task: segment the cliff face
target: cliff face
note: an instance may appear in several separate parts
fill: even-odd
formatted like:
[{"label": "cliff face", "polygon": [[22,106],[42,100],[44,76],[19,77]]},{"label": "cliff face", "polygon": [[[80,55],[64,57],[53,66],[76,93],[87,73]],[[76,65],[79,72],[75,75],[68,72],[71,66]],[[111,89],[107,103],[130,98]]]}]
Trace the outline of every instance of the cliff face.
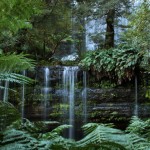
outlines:
[{"label": "cliff face", "polygon": [[[69,124],[69,120],[73,117],[74,122],[75,126],[82,125],[87,122],[115,123],[118,127],[122,124],[126,126],[133,115],[137,115],[141,118],[146,118],[150,117],[150,100],[147,98],[145,98],[146,90],[140,86],[138,87],[137,96],[137,102],[135,96],[135,89],[134,85],[126,87],[106,88],[108,89],[100,88],[96,88],[87,86],[89,77],[86,76],[86,73],[81,70],[77,67],[64,67],[57,66],[53,67],[42,67],[36,68],[36,71],[28,74],[29,77],[35,78],[36,82],[33,86],[25,86],[25,92],[24,117],[33,120],[46,120],[59,121],[60,123],[64,123]],[[19,103],[18,108],[20,111],[21,103],[20,99],[22,87],[17,87],[18,94],[9,94],[9,101],[14,103],[16,106],[16,101]]]}]

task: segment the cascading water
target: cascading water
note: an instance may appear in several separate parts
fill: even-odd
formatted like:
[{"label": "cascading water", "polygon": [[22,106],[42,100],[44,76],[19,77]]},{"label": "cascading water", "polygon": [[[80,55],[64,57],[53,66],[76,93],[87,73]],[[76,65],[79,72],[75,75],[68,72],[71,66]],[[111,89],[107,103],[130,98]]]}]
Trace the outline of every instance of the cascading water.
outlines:
[{"label": "cascading water", "polygon": [[44,112],[43,116],[44,120],[46,120],[47,110],[48,99],[49,89],[50,85],[49,84],[50,70],[47,66],[45,69],[44,67],[44,92],[43,90],[44,98]]},{"label": "cascading water", "polygon": [[9,85],[9,81],[5,81],[5,85],[3,97],[3,102],[8,102],[8,93]]},{"label": "cascading water", "polygon": [[83,123],[86,123],[87,121],[87,86],[86,88],[87,84],[87,75],[85,71],[83,71],[83,85],[82,98],[83,112],[82,117],[83,115]]},{"label": "cascading water", "polygon": [[77,79],[77,77],[78,67],[64,67],[63,76],[63,82],[64,94],[64,98],[65,104],[67,100],[69,104],[69,124],[72,125],[72,128],[69,128],[69,138],[74,138],[74,118],[75,120],[74,116],[75,118],[74,109],[74,105],[75,101],[74,103],[75,97],[75,82]]},{"label": "cascading water", "polygon": [[[23,82],[22,87],[22,92],[21,96],[22,102],[21,111],[22,121],[23,121],[25,113],[24,112],[25,97],[25,84]],[[25,76],[26,76],[26,71],[24,70],[22,74]]]}]

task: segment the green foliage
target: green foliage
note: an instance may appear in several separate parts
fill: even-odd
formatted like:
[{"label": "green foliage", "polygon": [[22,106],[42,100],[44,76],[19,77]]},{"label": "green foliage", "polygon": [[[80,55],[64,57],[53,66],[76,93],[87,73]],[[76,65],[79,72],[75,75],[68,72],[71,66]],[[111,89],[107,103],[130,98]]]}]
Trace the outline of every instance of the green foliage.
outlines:
[{"label": "green foliage", "polygon": [[149,86],[146,90],[146,92],[145,97],[149,99],[150,99],[150,89]]},{"label": "green foliage", "polygon": [[[30,148],[31,145],[40,150],[41,149],[63,150],[148,150],[150,149],[150,145],[149,140],[147,136],[143,136],[146,132],[141,134],[140,130],[135,129],[138,123],[139,124],[137,128],[140,128],[143,132],[142,126],[144,125],[142,120],[141,122],[141,120],[137,118],[133,118],[129,127],[127,131],[131,133],[126,133],[120,130],[112,128],[112,126],[108,125],[101,124],[95,123],[89,123],[83,126],[84,134],[85,132],[85,137],[79,141],[75,141],[70,139],[66,139],[60,135],[63,130],[71,126],[67,125],[62,125],[58,127],[50,132],[46,133],[41,133],[35,138],[34,138],[30,135],[31,131],[26,132],[14,129],[12,129],[12,126],[6,131],[1,134],[1,149],[10,148],[10,146],[16,147],[27,148],[31,149]],[[27,126],[32,126],[30,129],[34,131],[33,127],[33,124],[28,121]],[[147,127],[150,127],[149,121],[146,121]],[[145,126],[144,127],[146,130]]]},{"label": "green foliage", "polygon": [[[33,82],[33,80],[25,76],[19,74],[13,73],[0,73],[0,81],[6,81],[13,82],[21,84],[26,83],[24,84],[29,84]],[[0,88],[3,88],[3,86],[0,86]]]},{"label": "green foliage", "polygon": [[16,55],[18,54],[3,54],[1,55],[0,56],[0,70],[1,74],[3,72],[18,72],[28,69],[33,69],[35,66],[35,61],[29,58],[27,58],[28,56],[29,55],[21,54]]},{"label": "green foliage", "polygon": [[11,129],[13,129],[25,131],[31,134],[36,134],[39,130],[34,123],[33,123],[26,119],[20,120],[22,119],[18,120],[14,122],[9,126],[6,128],[10,130]]},{"label": "green foliage", "polygon": [[39,134],[39,133],[44,131],[48,129],[46,128],[50,125],[58,124],[58,122],[50,121],[41,121],[31,122],[27,119],[23,118],[22,120],[20,119],[14,122],[6,128],[9,129],[7,130],[14,129],[24,131],[25,131],[35,137],[41,136]]},{"label": "green foliage", "polygon": [[82,127],[87,135],[86,137],[85,137],[81,140],[77,142],[77,145],[82,148],[83,147],[85,147],[86,148],[94,145],[100,149],[100,148],[105,150],[106,149],[116,150],[117,149],[137,150],[137,149],[141,150],[145,150],[150,148],[150,146],[149,142],[145,139],[140,137],[135,134],[125,134],[124,132],[117,129],[114,129],[104,125],[102,124],[90,123]]},{"label": "green foliage", "polygon": [[[24,76],[25,75],[17,74],[20,72],[27,69],[33,69],[35,65],[35,63],[32,59],[25,57],[28,55],[20,54],[19,55],[13,54],[6,54],[8,55],[1,54],[0,57],[0,81],[6,81],[15,82],[20,84],[24,83],[28,84],[34,81],[29,78]],[[0,88],[5,88],[2,86],[0,86]],[[13,73],[16,72],[18,73]]]},{"label": "green foliage", "polygon": [[19,113],[13,105],[9,103],[5,103],[1,101],[0,102],[0,131],[1,131],[3,130],[13,122],[17,120],[21,117]]},{"label": "green foliage", "polygon": [[122,150],[126,148],[120,144],[122,139],[123,132],[119,130],[115,129],[102,125],[100,125],[96,123],[90,123],[84,126],[83,127],[84,131],[87,136],[85,137],[80,141],[79,140],[77,145],[82,148],[83,147],[89,147],[87,146],[93,147],[94,145],[99,148],[105,149],[109,149],[109,148],[113,147],[113,149],[122,149]]},{"label": "green foliage", "polygon": [[28,150],[33,149],[44,150],[48,150],[49,145],[51,144],[50,142],[45,140],[46,141],[38,140],[34,138],[29,134],[24,131],[14,130],[16,129],[6,130],[2,135],[3,137],[1,144],[0,142],[0,149],[3,150],[15,150],[19,149],[23,150],[30,149]]},{"label": "green foliage", "polygon": [[102,80],[100,84],[96,83],[95,83],[98,87],[105,88],[113,88],[117,85],[115,83],[111,83],[110,80]]},{"label": "green foliage", "polygon": [[42,138],[51,140],[52,142],[51,148],[55,150],[60,149],[64,150],[68,150],[75,146],[75,141],[70,139],[67,139],[61,136],[61,134],[63,130],[72,127],[69,125],[63,125],[59,126],[50,132],[46,133],[42,135]]},{"label": "green foliage", "polygon": [[150,44],[149,46],[150,40],[150,9],[149,0],[143,0],[145,1],[140,0],[141,4],[137,7],[135,7],[137,8],[131,11],[133,11],[132,15],[129,16],[129,26],[132,27],[128,29],[123,35],[123,41],[127,43],[129,44],[127,45],[132,45],[139,48],[141,52],[143,52],[145,54],[144,58],[145,60],[142,65],[143,65],[143,67],[149,71],[150,69],[149,65],[149,61],[150,55],[149,56]]},{"label": "green foliage", "polygon": [[148,139],[149,142],[150,140],[150,119],[149,119],[145,121],[144,121],[139,118],[135,116],[133,117],[132,118],[130,124],[126,130],[126,132],[128,132],[136,134],[140,136]]},{"label": "green foliage", "polygon": [[42,138],[47,139],[54,139],[59,137],[63,130],[71,127],[70,125],[63,125],[59,126],[50,132],[46,133],[42,135]]},{"label": "green foliage", "polygon": [[137,46],[141,48],[139,49],[142,51],[148,51],[150,47],[149,45],[150,41],[150,31],[149,33],[150,25],[150,9],[149,0],[145,0],[140,2],[142,3],[132,11],[132,15],[129,16],[129,25],[131,28],[126,31],[124,35],[124,41],[126,41],[131,45]]},{"label": "green foliage", "polygon": [[27,47],[29,47],[28,51],[34,55],[39,55],[37,56],[41,59],[42,58],[46,60],[51,58],[56,51],[60,51],[61,54],[61,50],[63,48],[59,46],[61,45],[65,46],[68,44],[72,42],[72,37],[70,36],[71,32],[71,24],[70,17],[71,19],[71,14],[70,5],[69,7],[70,2],[66,2],[65,0],[59,0],[55,1],[48,1],[43,9],[43,13],[41,15],[34,17],[33,22],[34,26],[32,30],[28,30],[26,33],[26,39],[24,40]]},{"label": "green foliage", "polygon": [[33,0],[35,1],[29,0],[1,0],[0,3],[0,19],[1,17],[0,31],[9,31],[14,32],[14,33],[18,31],[18,29],[29,27],[31,27],[30,21],[30,17],[34,14],[38,14],[42,12],[40,11],[42,4],[42,0]]},{"label": "green foliage", "polygon": [[84,68],[94,73],[97,79],[100,79],[104,77],[111,79],[120,83],[124,80],[128,79],[130,81],[135,74],[136,69],[139,67],[142,60],[142,54],[136,49],[128,47],[121,47],[123,48],[104,50],[98,50],[87,53],[86,57],[82,60],[81,61],[79,65]]}]

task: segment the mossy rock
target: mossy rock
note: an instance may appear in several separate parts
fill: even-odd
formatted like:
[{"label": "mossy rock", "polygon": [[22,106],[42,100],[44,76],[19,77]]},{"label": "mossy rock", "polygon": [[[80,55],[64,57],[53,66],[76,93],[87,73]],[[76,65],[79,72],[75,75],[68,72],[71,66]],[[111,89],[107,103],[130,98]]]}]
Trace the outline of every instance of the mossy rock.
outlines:
[{"label": "mossy rock", "polygon": [[11,125],[11,123],[21,118],[21,116],[18,111],[12,104],[8,103],[7,103],[0,101],[0,131],[5,129],[7,126]]}]

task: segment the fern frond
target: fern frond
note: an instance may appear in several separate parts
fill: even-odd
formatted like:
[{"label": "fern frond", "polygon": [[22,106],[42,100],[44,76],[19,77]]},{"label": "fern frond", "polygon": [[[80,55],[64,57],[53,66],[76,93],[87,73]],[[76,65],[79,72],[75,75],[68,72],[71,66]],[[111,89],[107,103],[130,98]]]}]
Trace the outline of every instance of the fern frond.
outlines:
[{"label": "fern frond", "polygon": [[150,144],[148,140],[144,138],[137,136],[139,135],[133,134],[129,133],[131,134],[127,134],[126,137],[125,142],[126,140],[126,145],[127,149],[138,150],[149,150],[150,148]]},{"label": "fern frond", "polygon": [[51,147],[53,150],[71,150],[75,149],[75,145],[76,145],[75,141],[71,139],[66,139],[60,136],[56,137],[58,138],[53,139]]},{"label": "fern frond", "polygon": [[140,137],[137,135],[132,133],[128,134],[126,134],[122,131],[117,129],[112,128],[102,124],[88,123],[90,124],[88,124],[84,126],[83,127],[85,131],[85,133],[89,133],[83,139],[77,142],[78,148],[84,149],[88,147],[89,150],[90,150],[89,147],[93,147],[93,150],[95,150],[94,148],[97,147],[97,149],[101,150],[126,150],[146,150],[150,149],[150,145],[147,139]]},{"label": "fern frond", "polygon": [[35,61],[29,58],[26,58],[29,56],[25,54],[7,54],[5,55],[0,55],[0,72],[17,72],[22,71],[28,69],[33,69],[35,66]]},{"label": "fern frond", "polygon": [[63,124],[65,125],[61,125],[56,128],[55,129],[51,131],[51,133],[55,133],[54,132],[58,134],[62,133],[64,129],[67,129],[73,126],[69,125]]},{"label": "fern frond", "polygon": [[0,89],[5,90],[3,89],[9,90],[13,92],[15,92],[17,91],[9,88],[4,87],[6,86],[0,86]]},{"label": "fern frond", "polygon": [[25,83],[26,84],[33,83],[31,82],[35,81],[25,76],[20,74],[12,73],[4,72],[6,73],[0,73],[0,81],[6,81],[13,82],[21,84]]},{"label": "fern frond", "polygon": [[82,127],[83,130],[85,135],[86,135],[90,133],[98,127],[100,125],[97,123],[89,123],[83,126]]},{"label": "fern frond", "polygon": [[150,119],[149,119],[145,121],[144,121],[139,118],[134,116],[135,117],[132,117],[129,125],[126,130],[127,133],[131,133],[139,135],[141,137],[145,138],[150,141]]},{"label": "fern frond", "polygon": [[64,129],[66,129],[72,127],[71,125],[61,125],[55,128],[55,129],[50,132],[48,132],[42,135],[42,138],[47,139],[53,139],[53,140],[59,137],[62,137],[60,135]]},{"label": "fern frond", "polygon": [[[90,133],[94,130],[100,125],[99,123],[90,123],[83,125],[82,128],[84,132],[85,136],[86,135]],[[110,123],[111,124],[101,124],[101,125],[108,127],[113,127],[114,125]]]},{"label": "fern frond", "polygon": [[12,130],[8,130],[3,133],[3,137],[0,148],[2,150],[12,150],[12,147],[15,150],[17,150],[18,146],[20,150],[28,149],[33,149],[44,150],[48,150],[51,144],[51,142],[49,141],[44,141],[38,140],[32,137],[31,135],[24,131],[14,130],[16,129],[10,129]]},{"label": "fern frond", "polygon": [[136,134],[140,134],[143,129],[144,129],[146,125],[144,121],[143,121],[139,118],[135,116],[134,115],[131,119],[130,123],[126,130],[126,132],[135,133]]},{"label": "fern frond", "polygon": [[124,135],[122,131],[117,129],[112,129],[114,128],[107,127],[103,125],[99,125],[94,123],[90,124],[92,123],[88,124],[84,126],[83,127],[85,132],[89,134],[81,140],[77,142],[77,145],[81,147],[83,147],[87,145],[96,144],[103,145],[104,142],[109,143],[107,142],[111,143],[115,143],[113,144],[117,146],[117,147],[121,147],[122,149],[124,148],[125,150],[125,147],[121,145],[123,143],[122,138],[123,134]]}]

